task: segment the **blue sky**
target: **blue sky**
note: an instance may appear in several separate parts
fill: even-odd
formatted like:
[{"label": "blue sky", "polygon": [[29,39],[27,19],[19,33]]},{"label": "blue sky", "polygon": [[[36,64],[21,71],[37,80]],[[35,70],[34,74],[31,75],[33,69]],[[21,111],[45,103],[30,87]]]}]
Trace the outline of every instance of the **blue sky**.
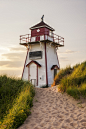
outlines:
[{"label": "blue sky", "polygon": [[23,34],[27,34],[31,32],[30,31],[29,28],[34,25],[41,21],[41,17],[44,13],[44,21],[49,25],[55,29],[55,33],[60,36],[64,37],[64,41],[65,46],[58,49],[58,56],[61,69],[69,65],[73,66],[77,63],[81,63],[81,62],[86,60],[86,0],[0,0],[0,74],[5,74],[18,77],[21,76],[25,59],[26,53],[26,48],[22,46],[19,45],[19,36]]}]

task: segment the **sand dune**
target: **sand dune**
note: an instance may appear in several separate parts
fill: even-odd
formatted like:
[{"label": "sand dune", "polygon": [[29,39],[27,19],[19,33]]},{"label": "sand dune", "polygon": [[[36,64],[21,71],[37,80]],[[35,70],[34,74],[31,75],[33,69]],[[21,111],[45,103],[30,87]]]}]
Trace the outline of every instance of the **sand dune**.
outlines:
[{"label": "sand dune", "polygon": [[31,110],[32,113],[31,114],[25,121],[23,125],[18,128],[20,129],[86,129],[86,103],[84,102],[81,103],[81,100],[77,101],[75,100],[71,97],[66,94],[63,94],[59,93],[56,87],[55,85],[55,87],[45,88],[35,88],[36,92],[36,94],[33,101],[33,106]]}]

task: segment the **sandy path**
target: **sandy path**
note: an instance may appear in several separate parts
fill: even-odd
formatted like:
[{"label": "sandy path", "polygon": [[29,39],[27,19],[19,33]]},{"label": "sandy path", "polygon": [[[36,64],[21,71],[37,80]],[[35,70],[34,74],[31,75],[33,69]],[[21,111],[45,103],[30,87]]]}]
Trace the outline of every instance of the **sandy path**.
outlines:
[{"label": "sandy path", "polygon": [[56,88],[57,87],[53,87],[48,88],[35,88],[36,92],[36,94],[34,98],[32,110],[31,112],[32,112],[30,116],[26,119],[23,125],[18,128],[19,129],[86,129],[86,103],[82,103],[82,107],[81,109],[81,104],[76,104],[80,101],[75,101],[73,98],[68,96],[69,95],[59,93]]}]

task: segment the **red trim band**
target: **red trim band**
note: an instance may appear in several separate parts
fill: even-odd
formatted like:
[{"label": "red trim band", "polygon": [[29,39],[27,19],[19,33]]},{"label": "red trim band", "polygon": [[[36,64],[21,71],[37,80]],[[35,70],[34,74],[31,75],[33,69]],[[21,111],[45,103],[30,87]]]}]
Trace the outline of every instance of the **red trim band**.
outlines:
[{"label": "red trim band", "polygon": [[46,73],[46,85],[48,85],[48,80],[47,67],[47,60],[46,47],[46,41],[45,43],[45,61]]},{"label": "red trim band", "polygon": [[55,68],[59,69],[60,68],[56,65],[53,65],[51,68],[51,70],[55,69]]},{"label": "red trim band", "polygon": [[35,63],[37,66],[41,67],[41,66],[37,61],[33,61],[33,60],[27,64],[26,67],[30,65],[31,63]]},{"label": "red trim band", "polygon": [[23,69],[22,76],[23,78],[23,75],[24,71],[27,58],[29,50],[29,49],[28,47],[26,57]]}]

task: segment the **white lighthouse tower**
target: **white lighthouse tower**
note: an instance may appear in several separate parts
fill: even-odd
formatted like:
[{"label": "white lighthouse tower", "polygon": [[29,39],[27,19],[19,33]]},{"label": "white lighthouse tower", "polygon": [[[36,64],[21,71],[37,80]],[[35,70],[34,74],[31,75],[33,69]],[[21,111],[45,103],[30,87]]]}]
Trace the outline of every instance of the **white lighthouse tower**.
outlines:
[{"label": "white lighthouse tower", "polygon": [[55,30],[44,22],[43,19],[44,15],[43,17],[42,15],[41,22],[35,25],[30,28],[31,32],[31,34],[21,35],[20,38],[20,44],[26,46],[27,48],[27,53],[24,66],[22,75],[22,79],[25,80],[31,81],[31,82],[34,86],[38,86],[40,87],[44,85],[52,86],[51,85],[55,76],[58,72],[60,68],[59,62],[57,54],[57,48],[60,47],[64,46],[64,38],[53,33]]}]

